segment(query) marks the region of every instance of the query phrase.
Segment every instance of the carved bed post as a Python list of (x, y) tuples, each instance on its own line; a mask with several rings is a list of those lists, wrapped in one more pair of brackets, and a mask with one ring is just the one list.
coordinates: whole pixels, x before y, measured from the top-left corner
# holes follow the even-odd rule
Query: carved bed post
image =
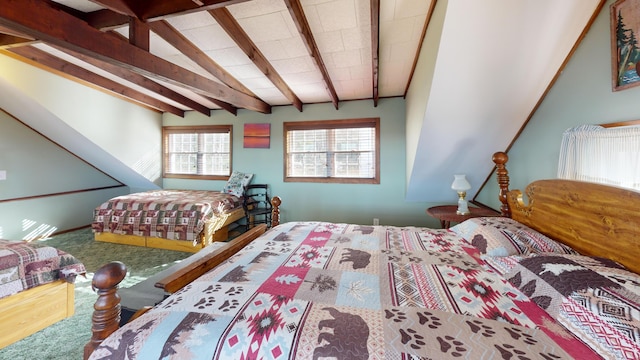
[(509, 190), (509, 179), (508, 172), (505, 166), (508, 160), (508, 155), (504, 152), (497, 152), (493, 155), (492, 159), (496, 165), (497, 180), (499, 185), (500, 190), (499, 194), (499, 198), (502, 204), (500, 209), (502, 215), (507, 217), (511, 217), (511, 211), (508, 205), (507, 198), (507, 194)]
[(91, 354), (101, 343), (108, 336), (119, 328), (120, 317), (121, 313), (120, 304), (120, 298), (117, 292), (118, 284), (125, 278), (127, 271), (126, 266), (121, 262), (112, 262), (103, 266), (95, 272), (92, 282), (93, 289), (97, 291), (98, 297), (94, 305), (94, 312), (92, 318), (92, 339), (84, 346), (84, 359), (86, 360)]
[(280, 212), (279, 207), (281, 204), (281, 200), (278, 196), (274, 196), (271, 201), (272, 205), (273, 205), (272, 212), (272, 227), (279, 225), (280, 221)]

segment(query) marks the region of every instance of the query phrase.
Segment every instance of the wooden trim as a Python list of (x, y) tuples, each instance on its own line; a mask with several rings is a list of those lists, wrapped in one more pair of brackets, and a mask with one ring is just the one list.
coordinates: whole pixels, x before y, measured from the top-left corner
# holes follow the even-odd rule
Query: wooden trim
[(289, 122), (283, 122), (283, 126), (284, 132), (295, 130), (331, 129), (368, 127), (379, 126), (380, 118), (378, 117), (372, 117), (370, 118), (356, 118), (348, 119), (326, 120), (301, 121)]
[(45, 194), (23, 197), (7, 199), (0, 199), (0, 203), (8, 202), (17, 201), (31, 200), (41, 198), (66, 195), (79, 193), (96, 191), (122, 187), (126, 186), (122, 184), (123, 185), (116, 185), (104, 187), (95, 188), (69, 191), (54, 193)]
[(636, 126), (640, 125), (640, 120), (630, 120), (628, 121), (614, 122), (610, 123), (600, 124), (599, 125), (605, 128), (621, 127), (628, 126)]
[(380, 184), (379, 176), (375, 178), (352, 178), (330, 177), (288, 177), (287, 178), (285, 174), (284, 182), (290, 182), (313, 183), (329, 183), (352, 184)]
[(431, 0), (430, 8), (429, 8), (425, 22), (420, 39), (418, 48), (417, 48), (412, 67), (410, 72), (409, 79), (405, 88), (404, 92), (403, 97), (406, 98), (408, 92), (416, 69), (419, 57), (426, 34), (428, 28), (431, 22), (437, 1), (438, 0)]

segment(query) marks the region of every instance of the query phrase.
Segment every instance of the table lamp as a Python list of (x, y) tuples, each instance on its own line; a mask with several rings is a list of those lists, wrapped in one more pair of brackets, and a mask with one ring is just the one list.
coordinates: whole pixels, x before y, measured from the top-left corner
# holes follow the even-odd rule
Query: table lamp
[(464, 174), (459, 175), (454, 175), (454, 180), (451, 186), (453, 190), (457, 191), (459, 197), (458, 202), (458, 208), (456, 213), (459, 215), (466, 215), (470, 213), (467, 202), (465, 199), (466, 193), (471, 187)]

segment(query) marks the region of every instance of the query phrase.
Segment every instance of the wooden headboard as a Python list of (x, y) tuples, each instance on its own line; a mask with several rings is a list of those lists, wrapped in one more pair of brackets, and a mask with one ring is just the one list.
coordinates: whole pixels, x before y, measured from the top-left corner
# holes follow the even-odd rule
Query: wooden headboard
[(505, 166), (509, 157), (503, 152), (496, 152), (493, 157), (496, 166), (502, 206), (501, 211), (504, 216), (508, 216), (554, 239), (570, 246), (585, 255), (604, 257), (617, 261), (636, 273), (640, 273), (640, 193), (632, 190), (588, 182), (555, 179), (534, 181), (526, 187), (525, 192), (528, 203), (520, 190), (509, 190), (509, 177)]

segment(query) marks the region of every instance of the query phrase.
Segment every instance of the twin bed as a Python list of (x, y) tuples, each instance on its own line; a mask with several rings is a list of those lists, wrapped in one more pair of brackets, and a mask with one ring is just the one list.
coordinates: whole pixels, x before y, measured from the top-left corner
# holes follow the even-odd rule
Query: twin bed
[(118, 330), (119, 311), (117, 285), (127, 273), (123, 263), (110, 263), (97, 272), (92, 282), (98, 293), (92, 327), (93, 337), (85, 348), (85, 358), (98, 359), (243, 359), (268, 358), (279, 359), (430, 359), (468, 358), (477, 359), (640, 359), (640, 231), (640, 192), (594, 184), (562, 180), (535, 181), (526, 188), (526, 198), (518, 189), (510, 192), (505, 153), (495, 154), (503, 217), (474, 218), (447, 229), (361, 225), (319, 222), (292, 222), (279, 225), (276, 213), (274, 228), (257, 227), (159, 283), (171, 296)]
[(0, 349), (74, 314), (74, 282), (77, 275), (84, 275), (86, 271), (84, 265), (71, 255), (52, 247), (29, 243), (4, 240), (0, 240), (0, 329)]
[(94, 213), (94, 219), (91, 226), (96, 240), (124, 244), (190, 252), (196, 252), (215, 241), (227, 241), (230, 224), (244, 217), (244, 211), (241, 197), (223, 192), (198, 190), (154, 190), (115, 197), (97, 207)]

